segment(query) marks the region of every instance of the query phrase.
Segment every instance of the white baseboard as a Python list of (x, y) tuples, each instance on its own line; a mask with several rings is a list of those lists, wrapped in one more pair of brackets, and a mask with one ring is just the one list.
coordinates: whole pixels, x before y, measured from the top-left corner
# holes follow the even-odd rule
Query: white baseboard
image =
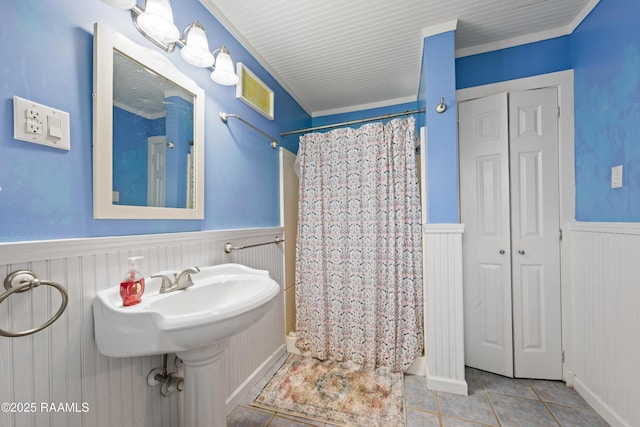
[(563, 368), (564, 370), (563, 379), (567, 386), (570, 387), (574, 387), (574, 382), (575, 374), (573, 371), (569, 370), (566, 369), (566, 364)]
[(574, 376), (573, 383), (574, 388), (596, 412), (604, 418), (606, 422), (610, 424), (613, 427), (631, 427), (631, 424), (622, 419), (614, 410), (605, 403), (583, 383), (579, 378)]
[(465, 396), (469, 395), (468, 394), (468, 386), (466, 381), (461, 381), (446, 377), (437, 377), (429, 376), (427, 372), (427, 386), (429, 390), (438, 391), (457, 394)]
[(256, 368), (238, 388), (232, 392), (226, 401), (226, 409), (227, 415), (239, 404), (242, 399), (260, 380), (279, 359), (283, 355), (286, 353), (286, 347), (284, 343), (264, 361), (261, 365)]

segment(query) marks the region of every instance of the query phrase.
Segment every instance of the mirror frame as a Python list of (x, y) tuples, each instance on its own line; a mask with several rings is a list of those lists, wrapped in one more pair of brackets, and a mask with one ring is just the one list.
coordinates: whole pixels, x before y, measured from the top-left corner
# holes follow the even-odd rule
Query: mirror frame
[[(162, 54), (135, 43), (122, 34), (111, 30), (97, 22), (94, 26), (93, 100), (93, 217), (99, 219), (113, 218), (118, 219), (204, 219), (204, 126), (204, 107), (205, 101), (204, 90), (184, 74)], [(113, 204), (113, 59), (114, 50), (118, 51), (172, 82), (194, 96), (194, 209), (123, 205)]]

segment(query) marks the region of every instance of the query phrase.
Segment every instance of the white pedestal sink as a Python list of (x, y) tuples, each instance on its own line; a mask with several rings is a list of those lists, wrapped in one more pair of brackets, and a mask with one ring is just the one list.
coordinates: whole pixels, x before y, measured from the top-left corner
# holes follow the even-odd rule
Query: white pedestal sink
[(98, 349), (104, 355), (114, 357), (128, 357), (175, 353), (182, 359), (185, 365), (185, 427), (209, 426), (216, 427), (226, 427), (225, 392), (222, 386), (225, 382), (225, 374), (220, 360), (230, 338), (258, 321), (270, 307), (280, 290), (278, 283), (271, 279), (267, 271), (253, 269), (239, 264), (223, 264), (214, 266), (200, 267), (200, 272), (192, 276), (194, 285), (187, 289), (159, 294), (160, 279), (145, 278), (146, 289), (140, 304), (123, 307), (117, 286), (99, 292), (93, 302), (95, 335)]

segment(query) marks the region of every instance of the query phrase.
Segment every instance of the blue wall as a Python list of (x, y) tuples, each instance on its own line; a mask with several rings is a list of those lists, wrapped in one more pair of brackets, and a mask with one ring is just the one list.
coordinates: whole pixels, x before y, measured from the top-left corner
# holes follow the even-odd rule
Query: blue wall
[[(35, 0), (10, 0), (0, 2), (0, 50), (3, 55), (0, 72), (0, 242), (31, 240), (274, 226), (279, 225), (279, 167), (277, 150), (272, 150), (267, 139), (237, 121), (225, 125), (217, 118), (220, 111), (238, 114), (271, 135), (277, 135), (282, 131), (307, 127), (311, 121), (309, 116), (211, 15), (197, 0), (181, 0), (174, 11), (175, 21), (180, 30), (197, 18), (204, 25), (212, 49), (224, 44), (231, 52), (233, 59), (244, 63), (275, 92), (275, 121), (269, 121), (235, 98), (234, 88), (216, 85), (209, 78), (210, 71), (187, 65), (177, 52), (166, 54), (173, 63), (206, 91), (205, 157), (206, 202), (204, 220), (93, 220), (92, 191), (92, 97), (93, 23), (99, 22), (143, 45), (161, 52), (135, 30), (128, 11), (113, 8), (98, 0), (58, 0), (54, 2)], [(13, 140), (13, 95), (56, 108), (70, 113), (71, 148), (69, 152)]]
[[(455, 30), (424, 38), (424, 61), (420, 87), (425, 91), (426, 118), (427, 128), (427, 186), (428, 214), (427, 219), (429, 223), (457, 223), (459, 219), (458, 206), (458, 161), (457, 138), (457, 114), (455, 78), (456, 74), (455, 61)], [(448, 109), (443, 113), (436, 113), (435, 108), (440, 102), (442, 97)]]
[[(599, 4), (572, 35), (572, 60), (575, 71), (575, 154), (576, 176), (576, 219), (583, 221), (640, 221), (640, 3), (636, 0), (601, 0)], [(610, 189), (611, 166), (623, 165), (623, 188)]]
[(458, 58), (456, 60), (456, 88), (460, 89), (544, 74), (571, 69), (571, 41), (570, 36), (561, 37), (490, 52)]

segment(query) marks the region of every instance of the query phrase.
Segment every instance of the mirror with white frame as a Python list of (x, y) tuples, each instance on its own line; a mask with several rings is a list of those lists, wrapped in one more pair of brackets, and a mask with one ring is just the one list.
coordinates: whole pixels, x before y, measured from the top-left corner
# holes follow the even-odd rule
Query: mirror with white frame
[(93, 161), (94, 218), (169, 219), (204, 219), (204, 92), (196, 83), (181, 72), (164, 56), (158, 52), (138, 45), (120, 33), (115, 32), (100, 24), (94, 25)]

